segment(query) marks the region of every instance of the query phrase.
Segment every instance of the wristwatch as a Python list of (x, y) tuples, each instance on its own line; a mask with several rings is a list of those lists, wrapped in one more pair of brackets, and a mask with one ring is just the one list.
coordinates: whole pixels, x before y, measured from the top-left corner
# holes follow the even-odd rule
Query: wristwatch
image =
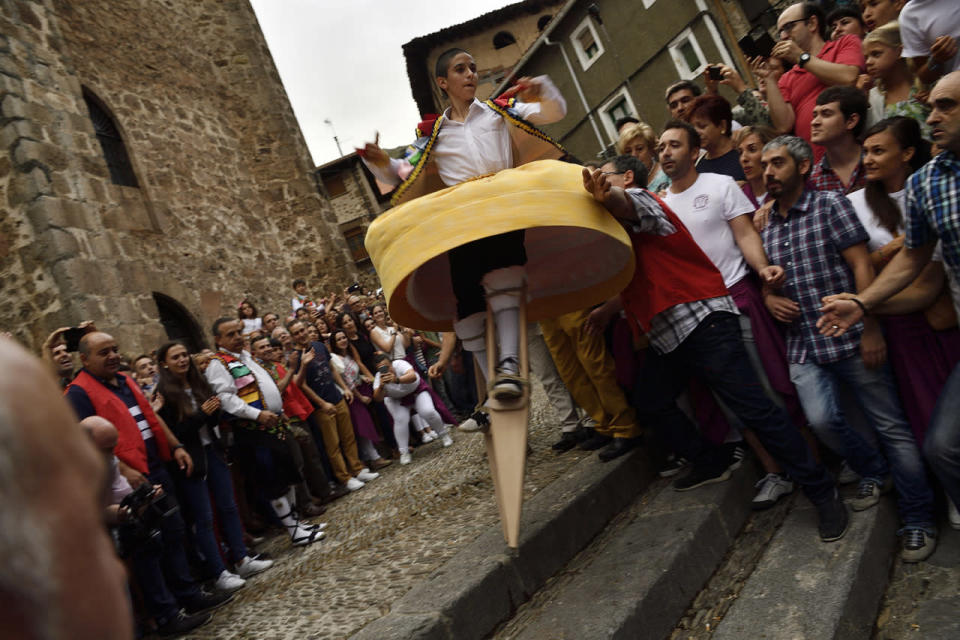
[(797, 63), (800, 68), (802, 68), (808, 63), (812, 56), (806, 52), (799, 56), (798, 63)]

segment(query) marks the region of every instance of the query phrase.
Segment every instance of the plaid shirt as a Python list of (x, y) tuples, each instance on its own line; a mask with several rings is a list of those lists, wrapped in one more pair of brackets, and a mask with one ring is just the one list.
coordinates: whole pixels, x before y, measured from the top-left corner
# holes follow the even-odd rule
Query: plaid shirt
[[(717, 311), (723, 311), (740, 314), (732, 298), (728, 295), (720, 297), (675, 305), (658, 314), (651, 319), (651, 326), (648, 337), (652, 346), (661, 354), (669, 353), (678, 347), (708, 315)], [(637, 214), (637, 223), (627, 223), (634, 232), (665, 236), (675, 233), (676, 229), (666, 216), (661, 207), (646, 189), (631, 189), (624, 190)]]
[(856, 291), (853, 273), (841, 254), (845, 249), (869, 239), (849, 200), (837, 194), (806, 189), (784, 218), (780, 215), (777, 202), (773, 206), (769, 223), (762, 233), (764, 247), (771, 264), (783, 266), (785, 273), (785, 283), (780, 294), (798, 303), (801, 316), (787, 327), (787, 356), (790, 363), (804, 363), (809, 359), (817, 363), (836, 362), (858, 353), (863, 326), (861, 321), (839, 338), (821, 336), (816, 326), (822, 297), (836, 293)]
[(912, 175), (908, 180), (906, 187), (905, 245), (914, 249), (940, 239), (944, 262), (956, 277), (960, 279), (960, 159), (954, 152), (944, 151)]
[(830, 165), (826, 154), (824, 154), (811, 173), (809, 180), (808, 187), (818, 191), (834, 192), (845, 195), (865, 187), (866, 179), (862, 156), (851, 176), (850, 184), (845, 187), (842, 181)]

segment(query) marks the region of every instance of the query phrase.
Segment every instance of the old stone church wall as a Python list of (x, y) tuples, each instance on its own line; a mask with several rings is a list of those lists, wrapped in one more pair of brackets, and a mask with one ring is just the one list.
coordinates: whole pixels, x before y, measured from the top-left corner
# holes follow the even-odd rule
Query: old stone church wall
[[(248, 294), (261, 310), (288, 311), (291, 279), (304, 276), (318, 291), (354, 279), (355, 269), (339, 236), (333, 214), (318, 194), (310, 157), (251, 7), (246, 0), (0, 0), (0, 273), (0, 326), (35, 348), (51, 329), (89, 319), (117, 336), (125, 352), (153, 348), (165, 337), (154, 294), (189, 311), (205, 330), (216, 316), (235, 314), (236, 304)], [(84, 101), (84, 90), (111, 115), (126, 145), (138, 187), (113, 184)]]

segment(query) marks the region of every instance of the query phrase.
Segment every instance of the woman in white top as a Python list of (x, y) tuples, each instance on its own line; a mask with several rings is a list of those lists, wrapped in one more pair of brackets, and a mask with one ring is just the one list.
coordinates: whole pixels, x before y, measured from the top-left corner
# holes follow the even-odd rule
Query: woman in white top
[(370, 332), (370, 337), (375, 346), (393, 360), (399, 360), (405, 358), (409, 338), (394, 325), (387, 323), (386, 310), (382, 304), (377, 304), (372, 307), (371, 312), (375, 325)]
[[(953, 306), (945, 287), (945, 275), (942, 261), (931, 261), (911, 285), (875, 309), (881, 317), (887, 342), (889, 360), (897, 380), (904, 409), (918, 443), (922, 441), (941, 390), (960, 355), (960, 334), (956, 329), (956, 315), (949, 316)], [(881, 271), (903, 245), (903, 214), (905, 202), (905, 183), (910, 174), (925, 163), (927, 157), (919, 126), (914, 118), (898, 116), (882, 120), (867, 130), (864, 141), (864, 167), (867, 179), (867, 187), (848, 196), (859, 218), (869, 235), (868, 247), (876, 270)], [(945, 328), (952, 321), (953, 329)]]

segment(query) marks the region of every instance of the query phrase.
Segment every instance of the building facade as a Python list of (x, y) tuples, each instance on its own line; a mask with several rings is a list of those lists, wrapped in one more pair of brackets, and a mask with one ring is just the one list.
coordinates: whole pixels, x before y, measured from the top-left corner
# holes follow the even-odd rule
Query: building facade
[(195, 345), (210, 341), (208, 326), (215, 317), (235, 314), (239, 300), (249, 296), (261, 311), (288, 311), (291, 279), (302, 276), (318, 290), (353, 280), (357, 269), (341, 238), (334, 213), (320, 195), (310, 156), (252, 9), (246, 0), (179, 2), (156, 0), (5, 0), (0, 3), (0, 193), (0, 327), (36, 348), (51, 329), (89, 320), (115, 335), (124, 351), (148, 350), (167, 337), (183, 337)]

